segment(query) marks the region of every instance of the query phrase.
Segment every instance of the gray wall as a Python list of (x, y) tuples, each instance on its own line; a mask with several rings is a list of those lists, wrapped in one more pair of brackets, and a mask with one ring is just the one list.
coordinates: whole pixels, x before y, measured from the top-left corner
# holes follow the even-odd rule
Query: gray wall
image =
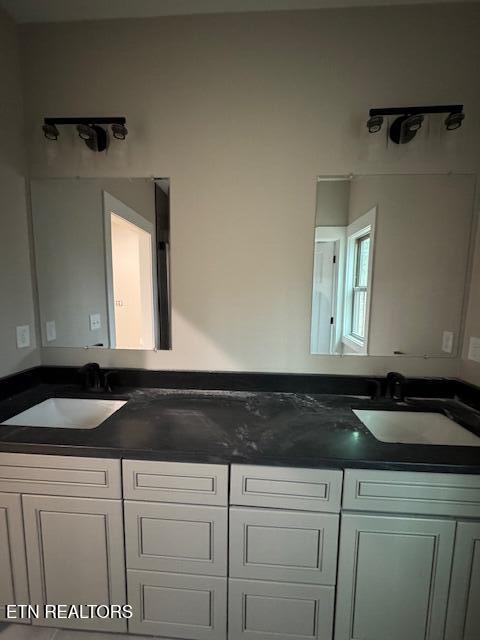
[[(384, 372), (395, 367), (408, 374), (457, 375), (458, 361), (446, 359), (342, 358), (309, 355), (310, 318), (316, 176), (357, 173), (478, 170), (480, 92), (477, 80), (480, 55), (480, 4), (402, 7), (198, 16), (159, 19), (28, 26), (23, 27), (26, 121), (34, 176), (164, 175), (172, 178), (172, 280), (173, 350), (169, 352), (85, 352), (81, 350), (45, 349), (44, 362), (78, 364), (92, 357), (112, 366), (132, 365), (154, 368), (346, 372)], [(430, 136), (404, 148), (387, 145), (385, 135), (369, 136), (365, 124), (370, 106), (436, 103), (464, 102), (468, 111), (464, 127), (454, 134), (445, 134), (441, 126), (431, 129)], [(130, 133), (126, 143), (114, 142), (108, 154), (97, 157), (83, 149), (75, 134), (65, 135), (56, 148), (44, 142), (39, 125), (45, 112), (63, 114), (120, 112), (127, 116)]]
[[(468, 359), (468, 354), (470, 337), (475, 337), (480, 338), (480, 236), (480, 224), (476, 233), (476, 251), (473, 260), (473, 265), (470, 283), (470, 293), (466, 316), (465, 329), (465, 336), (463, 352), (463, 357), (460, 370), (460, 377), (474, 384), (480, 386), (480, 363)], [(480, 199), (480, 193), (477, 193), (477, 199)]]
[(316, 211), (315, 218), (315, 226), (346, 226), (348, 223), (348, 213), (350, 193), (350, 180), (334, 180), (330, 181), (320, 180), (317, 184)]
[[(25, 184), (25, 169), (23, 119), (18, 41), (15, 24), (0, 10), (0, 85), (1, 89), (0, 110), (0, 377), (39, 364), (39, 352), (35, 347), (35, 324), (31, 277)], [(16, 349), (16, 326), (30, 324), (32, 348)]]

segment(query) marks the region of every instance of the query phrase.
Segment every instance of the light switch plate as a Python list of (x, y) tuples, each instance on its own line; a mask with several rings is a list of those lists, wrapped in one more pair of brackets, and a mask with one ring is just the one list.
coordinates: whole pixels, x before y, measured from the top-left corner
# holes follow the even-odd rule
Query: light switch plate
[(93, 331), (97, 330), (101, 328), (101, 314), (97, 313), (93, 314), (90, 314), (90, 330)]
[(51, 320), (52, 321), (46, 321), (46, 336), (47, 342), (50, 342), (56, 340), (56, 326), (55, 321)]
[(480, 362), (480, 337), (471, 337), (469, 343), (468, 359), (478, 362)]
[(31, 343), (30, 338), (30, 326), (28, 325), (16, 326), (16, 336), (17, 348), (25, 348), (29, 347)]
[(452, 331), (444, 331), (443, 333), (442, 344), (442, 351), (451, 354), (453, 350), (454, 334)]

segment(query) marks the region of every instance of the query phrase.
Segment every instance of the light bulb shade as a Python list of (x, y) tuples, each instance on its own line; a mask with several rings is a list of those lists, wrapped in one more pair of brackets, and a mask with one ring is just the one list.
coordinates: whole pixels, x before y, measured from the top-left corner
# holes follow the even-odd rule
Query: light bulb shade
[(81, 139), (86, 141), (95, 136), (95, 132), (93, 127), (89, 125), (85, 124), (79, 124), (78, 126), (77, 124), (77, 129), (79, 136)]
[(391, 140), (397, 144), (405, 144), (411, 141), (416, 135), (423, 123), (424, 119), (424, 115), (422, 114), (411, 115), (405, 114), (395, 119), (390, 128), (389, 135)]
[(421, 127), (423, 123), (424, 119), (424, 114), (418, 114), (414, 115), (408, 117), (403, 123), (403, 127), (405, 131), (414, 132), (418, 131)]
[(380, 131), (382, 127), (384, 118), (380, 115), (375, 115), (377, 116), (370, 116), (367, 122), (367, 127), (369, 132), (372, 133), (376, 133)]
[(57, 140), (59, 136), (59, 132), (57, 128), (54, 124), (44, 124), (42, 127), (43, 132), (46, 139), (56, 141)]
[(450, 131), (458, 129), (462, 125), (465, 115), (462, 111), (457, 113), (450, 113), (445, 120), (445, 125), (447, 130)]
[(81, 139), (84, 140), (87, 147), (93, 151), (101, 152), (107, 149), (109, 141), (109, 136), (107, 131), (103, 128), (94, 124), (90, 125), (84, 124), (77, 125), (77, 130)]
[(122, 124), (115, 123), (111, 125), (112, 134), (115, 139), (124, 140), (128, 134), (128, 130), (126, 126)]

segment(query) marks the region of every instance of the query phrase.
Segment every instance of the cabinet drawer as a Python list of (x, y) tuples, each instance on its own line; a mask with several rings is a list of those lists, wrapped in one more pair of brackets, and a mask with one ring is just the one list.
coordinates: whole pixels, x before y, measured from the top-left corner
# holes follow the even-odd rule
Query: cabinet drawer
[(462, 516), (480, 518), (480, 476), (431, 473), (358, 470), (347, 470), (345, 474), (343, 504), (344, 510), (374, 511), (428, 515)]
[(230, 508), (230, 576), (238, 578), (249, 578), (265, 580), (335, 585), (336, 572), (339, 520), (339, 515), (258, 509)]
[(227, 576), (227, 508), (193, 505), (163, 504), (125, 501), (125, 531), (127, 564), (128, 568), (211, 575)]
[(225, 640), (226, 636), (227, 578), (186, 575), (178, 575), (171, 573), (160, 573), (152, 571), (143, 571), (127, 570), (127, 579), (129, 603), (133, 608), (133, 615), (128, 624), (130, 633), (134, 633), (198, 640)]
[(126, 499), (151, 501), (226, 506), (228, 502), (228, 466), (223, 465), (195, 464), (168, 462), (123, 460), (123, 475), (124, 495)]
[(332, 636), (334, 597), (334, 587), (241, 580), (231, 579), (229, 583), (229, 640), (272, 640), (331, 640)]
[(313, 511), (339, 512), (341, 503), (342, 477), (342, 471), (259, 466), (243, 465), (233, 465), (231, 473), (231, 493), (230, 500), (231, 504), (238, 505), (254, 506)]
[(81, 497), (121, 498), (121, 471), (120, 460), (110, 459), (29, 454), (0, 453), (0, 491), (28, 494), (34, 494)]

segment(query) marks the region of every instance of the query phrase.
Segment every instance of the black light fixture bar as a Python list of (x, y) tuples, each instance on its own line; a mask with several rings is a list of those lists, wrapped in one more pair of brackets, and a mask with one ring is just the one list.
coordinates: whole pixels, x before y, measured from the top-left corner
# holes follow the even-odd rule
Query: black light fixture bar
[(453, 105), (445, 105), (425, 106), (405, 107), (383, 108), (374, 108), (369, 110), (369, 116), (409, 115), (423, 114), (446, 113), (459, 113), (463, 112), (463, 105), (459, 104)]
[(111, 127), (111, 133), (114, 138), (118, 140), (125, 140), (128, 134), (128, 130), (126, 126), (126, 118), (122, 116), (96, 117), (45, 117), (42, 128), (44, 135), (47, 140), (54, 141), (58, 140), (60, 134), (57, 126), (75, 126), (78, 132), (79, 136), (92, 151), (106, 151), (109, 145), (110, 134), (107, 127)]
[(89, 125), (93, 124), (102, 125), (115, 124), (126, 125), (126, 118), (124, 117), (74, 117), (67, 118), (63, 117), (47, 117), (43, 119), (45, 125), (73, 125), (84, 124)]

